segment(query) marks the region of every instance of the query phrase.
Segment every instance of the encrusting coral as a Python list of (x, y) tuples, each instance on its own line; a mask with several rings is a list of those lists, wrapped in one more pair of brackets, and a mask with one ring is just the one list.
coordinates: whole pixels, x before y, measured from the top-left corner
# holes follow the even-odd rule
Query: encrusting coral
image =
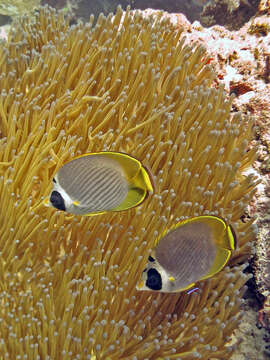
[[(252, 220), (240, 221), (255, 191), (255, 179), (242, 173), (254, 161), (255, 151), (248, 148), (253, 122), (241, 119), (240, 114), (230, 115), (231, 99), (227, 99), (224, 90), (211, 87), (214, 75), (207, 63), (209, 59), (202, 48), (189, 46), (168, 20), (162, 17), (144, 18), (140, 12), (123, 12), (119, 7), (114, 17), (100, 15), (95, 26), (91, 22), (70, 27), (62, 14), (48, 8), (40, 8), (33, 21), (25, 19), (17, 23), (6, 44), (1, 46), (0, 147), (1, 200), (0, 217), (0, 296), (1, 300), (0, 339), (0, 358), (13, 359), (25, 358), (32, 359), (229, 359), (235, 347), (227, 344), (240, 319), (241, 296), (248, 276), (242, 273), (255, 236)], [(77, 217), (43, 206), (43, 200), (51, 189), (52, 176), (64, 162), (79, 154), (102, 150), (121, 151), (136, 156), (151, 170), (155, 179), (156, 191), (138, 209), (92, 217)], [(195, 293), (162, 294), (139, 292), (135, 289), (157, 235), (182, 219), (204, 214), (221, 216), (233, 225), (238, 235), (238, 248), (228, 266), (212, 279), (199, 283)]]

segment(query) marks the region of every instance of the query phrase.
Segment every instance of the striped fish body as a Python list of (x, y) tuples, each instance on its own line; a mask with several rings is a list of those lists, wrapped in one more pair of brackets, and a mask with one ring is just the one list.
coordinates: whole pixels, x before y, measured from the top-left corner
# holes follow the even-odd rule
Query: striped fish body
[(75, 214), (91, 216), (112, 211), (120, 211), (128, 209), (141, 204), (149, 192), (153, 191), (151, 176), (149, 173), (138, 160), (126, 154), (114, 152), (102, 152), (98, 153), (92, 153), (83, 155), (72, 160), (62, 166), (54, 178), (54, 187), (50, 196), (50, 205), (60, 210), (63, 210)]
[(201, 216), (186, 220), (178, 224), (173, 228), (166, 232), (157, 240), (153, 255), (148, 263), (143, 275), (143, 281), (136, 287), (140, 290), (155, 290), (165, 292), (175, 292), (184, 291), (194, 287), (196, 282), (212, 277), (224, 267), (228, 261), (236, 243), (236, 238), (232, 227), (220, 218), (213, 216)]

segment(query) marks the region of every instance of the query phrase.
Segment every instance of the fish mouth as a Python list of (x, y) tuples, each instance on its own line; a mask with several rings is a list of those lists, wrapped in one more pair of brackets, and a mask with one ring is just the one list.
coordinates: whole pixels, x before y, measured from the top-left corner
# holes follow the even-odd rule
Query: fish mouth
[(142, 289), (144, 285), (144, 281), (139, 282), (136, 286), (136, 289), (139, 290), (141, 290)]
[(50, 206), (50, 202), (48, 197), (44, 200), (42, 201), (44, 202), (42, 202), (44, 206), (49, 207)]

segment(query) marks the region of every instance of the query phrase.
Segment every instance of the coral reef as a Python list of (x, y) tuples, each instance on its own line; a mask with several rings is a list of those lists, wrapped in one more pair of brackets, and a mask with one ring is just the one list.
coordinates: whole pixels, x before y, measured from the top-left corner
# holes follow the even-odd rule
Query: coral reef
[(254, 34), (258, 36), (258, 37), (263, 36), (267, 36), (270, 30), (269, 16), (260, 16), (262, 17), (255, 18), (254, 21), (252, 21), (249, 27), (248, 32), (250, 34)]
[(238, 29), (242, 26), (255, 14), (259, 4), (261, 0), (210, 0), (204, 7), (200, 15), (200, 19), (201, 23), (205, 26), (212, 26), (216, 24), (223, 25), (230, 29)]
[(0, 14), (11, 16), (16, 16), (25, 14), (31, 12), (36, 8), (37, 8), (40, 3), (40, 0), (6, 0), (4, 1), (0, 1)]
[(258, 9), (260, 14), (268, 14), (269, 16), (270, 12), (270, 1), (268, 0), (261, 0), (259, 6), (259, 8)]
[[(211, 59), (201, 46), (187, 45), (179, 30), (160, 12), (155, 16), (144, 17), (140, 12), (123, 12), (119, 7), (116, 16), (100, 16), (94, 28), (91, 22), (70, 27), (63, 14), (42, 7), (34, 19), (17, 22), (6, 44), (1, 46), (0, 147), (0, 231), (1, 235), (0, 276), (1, 319), (0, 324), (0, 357), (15, 359), (26, 355), (30, 358), (73, 359), (196, 359), (230, 359), (236, 346), (228, 343), (241, 318), (241, 299), (248, 276), (243, 271), (255, 238), (253, 220), (243, 216), (255, 192), (256, 183), (252, 174), (244, 175), (254, 161), (256, 150), (248, 144), (252, 138), (252, 120), (230, 112), (233, 98), (226, 95), (223, 87), (212, 86), (215, 75), (208, 64)], [(72, 216), (44, 207), (42, 201), (49, 192), (53, 175), (63, 163), (78, 154), (103, 150), (114, 150), (133, 154), (153, 171), (157, 191), (140, 207), (126, 212), (89, 218)], [(212, 279), (199, 283), (195, 293), (163, 294), (137, 292), (135, 288), (157, 235), (182, 219), (203, 214), (220, 215), (234, 227), (238, 235), (238, 246), (228, 266)]]

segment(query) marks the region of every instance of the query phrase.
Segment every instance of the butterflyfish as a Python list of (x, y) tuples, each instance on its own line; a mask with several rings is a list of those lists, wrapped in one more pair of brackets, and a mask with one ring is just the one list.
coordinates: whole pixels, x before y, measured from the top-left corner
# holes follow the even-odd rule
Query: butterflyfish
[(85, 154), (75, 158), (62, 166), (53, 178), (53, 188), (46, 203), (56, 209), (65, 211), (73, 214), (90, 216), (113, 211), (119, 211), (126, 210), (139, 205), (144, 201), (149, 193), (153, 192), (153, 181), (150, 171), (138, 160), (127, 154), (116, 152), (107, 152), (102, 152)]
[(236, 236), (232, 226), (227, 224), (223, 219), (213, 216), (198, 216), (182, 221), (168, 231), (167, 230), (156, 240), (154, 249), (148, 259), (148, 263), (142, 274), (141, 280), (137, 286), (137, 290), (144, 290), (166, 292), (181, 292), (193, 288), (198, 281), (204, 280), (212, 277), (224, 268), (236, 246)]

